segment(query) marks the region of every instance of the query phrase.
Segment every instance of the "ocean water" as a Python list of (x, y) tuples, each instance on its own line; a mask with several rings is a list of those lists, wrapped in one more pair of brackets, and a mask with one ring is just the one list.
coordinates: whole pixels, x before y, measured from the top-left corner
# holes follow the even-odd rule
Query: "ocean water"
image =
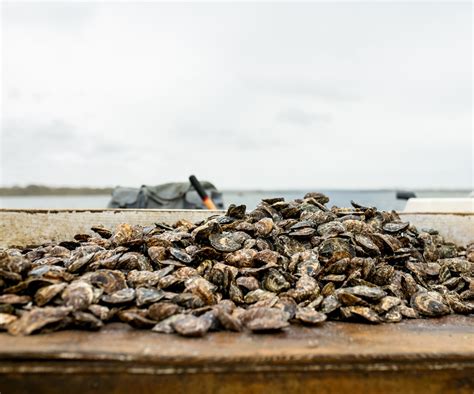
[[(37, 208), (37, 209), (48, 208), (54, 209), (69, 208), (98, 209), (106, 207), (110, 197), (109, 195), (79, 196), (24, 196), (0, 197), (0, 208), (16, 208), (20, 209)], [(351, 200), (364, 205), (373, 206), (383, 210), (403, 210), (406, 201), (396, 199), (396, 190), (390, 190), (360, 191), (358, 190), (317, 190), (326, 194), (330, 199), (329, 206), (335, 205), (340, 207), (349, 206)], [(253, 209), (259, 202), (262, 198), (275, 197), (283, 197), (287, 200), (303, 197), (307, 191), (223, 191), (224, 201), (227, 206), (231, 203), (247, 205), (248, 209)], [(416, 191), (417, 197), (465, 197), (469, 195), (470, 190), (451, 190), (447, 191), (426, 190), (422, 191)]]

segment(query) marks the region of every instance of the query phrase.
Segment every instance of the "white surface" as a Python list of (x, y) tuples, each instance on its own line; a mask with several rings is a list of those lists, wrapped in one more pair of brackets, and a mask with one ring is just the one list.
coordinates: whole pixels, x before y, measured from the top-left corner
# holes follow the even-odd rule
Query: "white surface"
[(448, 213), (474, 213), (474, 198), (410, 198), (407, 202), (406, 206), (403, 212), (407, 213), (411, 212), (416, 213), (428, 212), (433, 213), (439, 212)]

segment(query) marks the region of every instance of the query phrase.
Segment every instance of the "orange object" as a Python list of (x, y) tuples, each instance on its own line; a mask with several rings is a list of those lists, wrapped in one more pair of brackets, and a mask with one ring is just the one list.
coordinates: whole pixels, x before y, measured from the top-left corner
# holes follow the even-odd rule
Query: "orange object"
[(217, 208), (209, 196), (207, 196), (203, 199), (202, 200), (204, 205), (210, 210), (217, 210)]
[(193, 174), (189, 178), (191, 185), (194, 187), (201, 199), (206, 208), (210, 210), (216, 210), (217, 208), (210, 197), (209, 197), (204, 189), (198, 180)]

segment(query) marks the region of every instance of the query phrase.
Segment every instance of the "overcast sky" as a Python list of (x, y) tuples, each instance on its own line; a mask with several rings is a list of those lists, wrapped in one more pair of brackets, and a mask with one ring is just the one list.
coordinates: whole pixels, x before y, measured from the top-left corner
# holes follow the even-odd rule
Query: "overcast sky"
[(342, 3), (262, 4), (70, 3), (3, 3), (2, 7), (1, 162), (0, 184), (28, 184), (113, 186), (151, 184), (186, 180), (191, 173), (214, 182), (219, 188), (306, 189), (331, 188), (438, 188), (472, 187), (473, 169), (472, 101), (472, 3)]

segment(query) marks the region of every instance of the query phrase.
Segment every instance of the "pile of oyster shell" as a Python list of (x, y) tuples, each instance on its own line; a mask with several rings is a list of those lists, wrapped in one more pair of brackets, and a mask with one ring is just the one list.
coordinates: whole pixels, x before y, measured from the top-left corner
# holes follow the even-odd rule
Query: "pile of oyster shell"
[(161, 333), (178, 333), (185, 336), (201, 336), (210, 331), (220, 330), (264, 332), (278, 331), (292, 324), (317, 325), (327, 320), (338, 320), (375, 323), (394, 323), (406, 318), (436, 317), (453, 313), (471, 315), (474, 311), (474, 244), (464, 248), (444, 241), (437, 231), (430, 229), (419, 230), (400, 219), (396, 212), (384, 212), (352, 202), (352, 208), (325, 207), (329, 199), (321, 193), (308, 193), (303, 199), (287, 202), (280, 198), (265, 199), (254, 211), (246, 213), (246, 207), (231, 205), (225, 215), (211, 217), (203, 222), (195, 224), (182, 220), (171, 226), (160, 224), (144, 227), (121, 224), (113, 232), (102, 226), (93, 227), (91, 234), (77, 234), (74, 240), (48, 244), (36, 248), (0, 250), (0, 328), (16, 336), (72, 328), (98, 330), (107, 322), (120, 321), (135, 327)]

